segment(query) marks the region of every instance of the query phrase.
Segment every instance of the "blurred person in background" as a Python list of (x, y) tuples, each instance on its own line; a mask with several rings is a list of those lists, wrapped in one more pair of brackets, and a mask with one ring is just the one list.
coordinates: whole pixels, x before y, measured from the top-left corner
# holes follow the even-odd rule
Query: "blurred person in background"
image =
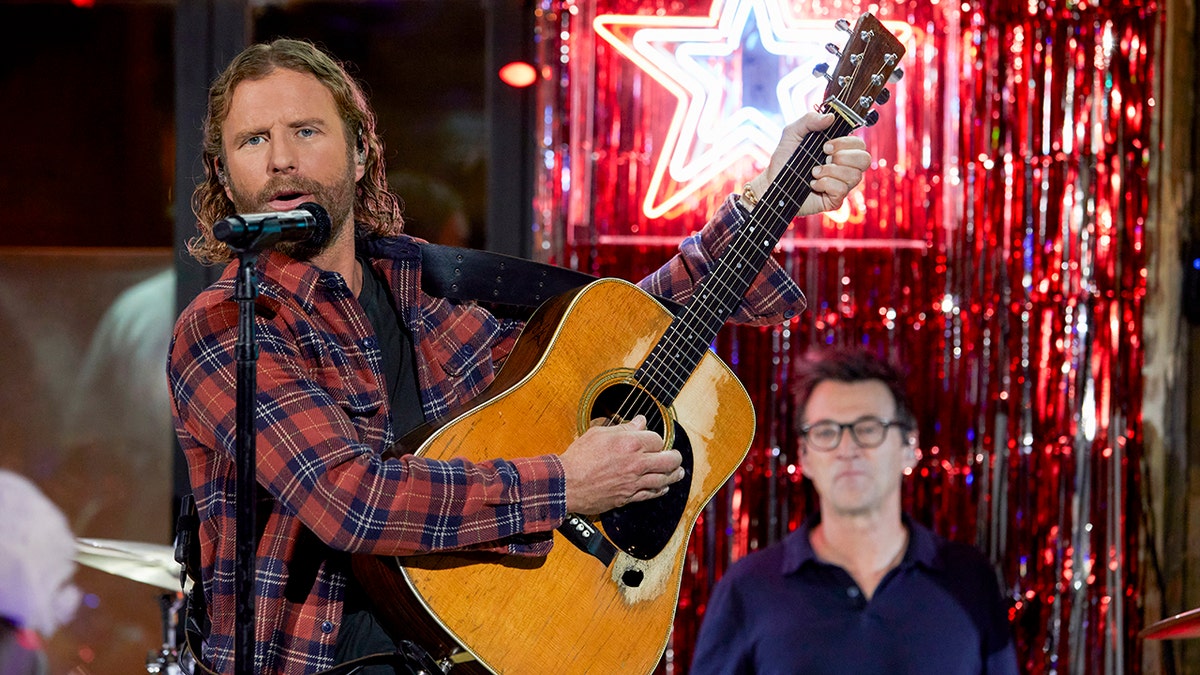
[(918, 462), (917, 424), (899, 367), (864, 349), (834, 348), (810, 352), (800, 365), (794, 393), (801, 468), (818, 496), (819, 508), (782, 541), (736, 561), (719, 581), (706, 608), (693, 659), (693, 675), (772, 673), (883, 675), (1017, 675), (1018, 668), (999, 577), (988, 559), (974, 546), (944, 539), (903, 512), (900, 485)]
[(63, 514), (31, 481), (11, 471), (0, 469), (0, 548), (0, 672), (4, 675), (27, 675), (48, 673), (42, 642), (72, 617), (80, 602), (81, 592), (73, 585), (75, 540)]

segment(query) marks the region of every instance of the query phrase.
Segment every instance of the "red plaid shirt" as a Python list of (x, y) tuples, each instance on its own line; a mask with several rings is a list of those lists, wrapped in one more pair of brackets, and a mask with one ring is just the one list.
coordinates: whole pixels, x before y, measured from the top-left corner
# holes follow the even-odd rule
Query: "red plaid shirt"
[[(479, 462), (433, 460), (411, 456), (383, 461), (379, 454), (394, 442), (378, 346), (364, 311), (340, 275), (267, 251), (258, 260), (257, 341), (257, 459), (259, 540), (255, 576), (255, 662), (258, 673), (308, 673), (332, 666), (350, 554), (406, 555), (468, 547), (482, 547), (518, 555), (545, 556), (553, 537), (517, 536), (551, 532), (566, 518), (564, 473), (557, 455)], [(232, 672), (236, 609), (234, 574), (236, 556), (234, 495), (235, 475), (237, 304), (233, 297), (236, 261), (184, 310), (175, 327), (168, 369), (175, 429), (186, 456), (201, 523), (202, 578), (212, 627), (202, 657), (218, 672)], [(412, 335), (424, 416), (433, 421), (480, 393), (512, 348), (522, 323), (499, 319), (477, 306), (431, 297), (421, 292), (419, 246), (404, 236), (371, 242), (360, 251), (387, 280), (400, 315)], [(685, 239), (678, 255), (640, 285), (650, 292), (686, 303), (694, 281), (702, 278), (744, 216), (731, 196), (701, 233)], [(733, 320), (757, 324), (778, 322), (803, 308), (803, 294), (774, 261), (755, 281)]]

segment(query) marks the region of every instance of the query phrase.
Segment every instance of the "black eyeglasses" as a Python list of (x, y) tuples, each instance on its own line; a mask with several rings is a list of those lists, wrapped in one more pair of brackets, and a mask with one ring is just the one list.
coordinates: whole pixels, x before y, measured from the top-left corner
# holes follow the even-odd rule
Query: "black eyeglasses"
[(875, 417), (863, 417), (853, 422), (844, 424), (826, 420), (800, 427), (801, 435), (809, 446), (818, 450), (826, 451), (836, 449), (841, 442), (843, 431), (849, 429), (853, 440), (859, 446), (865, 449), (875, 448), (881, 445), (885, 439), (888, 429), (894, 426), (906, 430), (911, 427), (905, 422), (885, 420)]

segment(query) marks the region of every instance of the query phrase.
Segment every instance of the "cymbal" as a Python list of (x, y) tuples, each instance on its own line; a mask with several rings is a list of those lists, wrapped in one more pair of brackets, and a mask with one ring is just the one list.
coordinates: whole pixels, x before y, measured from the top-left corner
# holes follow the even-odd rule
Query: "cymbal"
[(174, 550), (172, 546), (109, 539), (77, 538), (75, 562), (121, 577), (171, 591), (181, 591), (180, 576), (183, 567), (174, 559)]
[(1141, 631), (1139, 637), (1145, 639), (1172, 639), (1200, 637), (1200, 607), (1176, 615), (1152, 624)]

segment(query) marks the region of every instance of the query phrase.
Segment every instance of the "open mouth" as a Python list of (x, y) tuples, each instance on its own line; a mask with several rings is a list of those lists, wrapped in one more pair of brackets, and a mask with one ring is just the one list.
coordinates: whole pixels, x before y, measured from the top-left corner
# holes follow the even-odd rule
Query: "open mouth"
[(308, 199), (309, 195), (307, 193), (292, 191), (287, 191), (276, 194), (270, 201), (270, 206), (275, 209), (284, 210), (294, 208)]

